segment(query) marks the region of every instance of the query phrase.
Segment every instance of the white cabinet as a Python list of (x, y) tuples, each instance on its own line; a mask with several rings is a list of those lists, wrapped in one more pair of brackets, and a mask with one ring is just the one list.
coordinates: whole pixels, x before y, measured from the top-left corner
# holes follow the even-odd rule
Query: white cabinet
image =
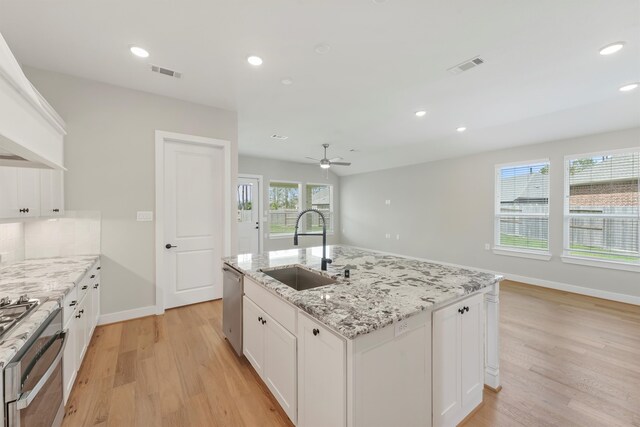
[[(74, 316), (74, 324), (73, 328), (76, 339), (75, 340), (76, 351), (75, 354), (76, 361), (82, 361), (86, 350), (86, 330), (88, 322), (87, 321), (88, 317), (86, 315), (86, 294), (79, 303)], [(81, 363), (77, 363), (77, 369)]]
[(0, 219), (24, 218), (60, 216), (64, 215), (63, 184), (63, 171), (55, 170), (16, 167), (0, 167)]
[(96, 270), (95, 277), (92, 281), (90, 285), (90, 293), (92, 301), (92, 314), (89, 321), (92, 326), (89, 336), (92, 336), (99, 319), (100, 311), (100, 297), (101, 293), (100, 284), (100, 279), (99, 266)]
[(74, 287), (63, 300), (63, 316), (64, 328), (67, 332), (67, 336), (66, 343), (63, 354), (63, 392), (65, 404), (69, 396), (76, 377), (76, 350), (75, 313), (77, 306), (77, 298), (76, 288)]
[(97, 263), (74, 288), (69, 291), (62, 302), (63, 318), (64, 327), (67, 331), (67, 341), (63, 356), (63, 387), (65, 404), (70, 394), (77, 374), (80, 368), (98, 319), (100, 299), (99, 294), (99, 263)]
[(244, 295), (243, 300), (243, 352), (293, 423), (296, 423), (297, 414), (296, 375), (296, 338), (287, 330), (267, 314), (250, 299)]
[(262, 324), (263, 316), (263, 311), (248, 298), (245, 296), (243, 299), (243, 352), (257, 373), (262, 377), (264, 369), (264, 351), (265, 347), (264, 343), (265, 339), (264, 329)]
[(40, 210), (41, 216), (45, 216), (49, 217), (54, 216), (62, 216), (64, 213), (63, 171), (59, 170), (43, 169), (40, 172)]
[(40, 181), (39, 170), (30, 168), (0, 167), (0, 218), (20, 218), (37, 217), (40, 213)]
[(483, 295), (475, 295), (433, 313), (433, 426), (455, 426), (482, 401), (484, 353), (484, 312)]
[(346, 351), (345, 340), (334, 334), (326, 328), (300, 312), (298, 318), (298, 374), (299, 378), (298, 389), (298, 427), (323, 427), (327, 426), (338, 427), (346, 425)]

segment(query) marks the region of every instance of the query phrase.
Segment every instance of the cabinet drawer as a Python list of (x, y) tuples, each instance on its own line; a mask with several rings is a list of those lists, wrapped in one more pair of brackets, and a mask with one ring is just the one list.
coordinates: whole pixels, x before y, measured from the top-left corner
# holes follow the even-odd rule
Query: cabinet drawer
[(244, 293), (256, 304), (290, 332), (295, 335), (296, 331), (296, 308), (272, 294), (261, 285), (257, 284), (250, 278), (245, 275), (244, 288)]
[(76, 309), (78, 304), (77, 291), (77, 286), (74, 286), (67, 294), (63, 300), (62, 306), (63, 312), (63, 323), (66, 329), (68, 321), (73, 318), (73, 315)]

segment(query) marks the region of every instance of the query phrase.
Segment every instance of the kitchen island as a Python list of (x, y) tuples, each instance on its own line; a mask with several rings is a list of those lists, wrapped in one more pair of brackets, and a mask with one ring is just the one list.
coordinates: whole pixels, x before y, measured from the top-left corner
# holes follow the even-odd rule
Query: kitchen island
[[(328, 256), (334, 260), (326, 272), (320, 272), (321, 248), (298, 249), (230, 257), (223, 261), (245, 275), (243, 306), (243, 352), (294, 423), (301, 426), (456, 425), (481, 402), (483, 385), (499, 389), (497, 317), (500, 275), (343, 246), (330, 246)], [(269, 271), (287, 266), (299, 266), (334, 279), (335, 283), (307, 290), (297, 290), (269, 276)], [(345, 267), (350, 271), (350, 278), (344, 277)]]

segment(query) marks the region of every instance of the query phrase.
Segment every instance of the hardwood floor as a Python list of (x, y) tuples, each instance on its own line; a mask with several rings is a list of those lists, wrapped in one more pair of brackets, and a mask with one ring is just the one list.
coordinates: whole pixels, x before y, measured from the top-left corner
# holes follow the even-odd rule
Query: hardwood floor
[[(640, 426), (640, 307), (504, 281), (501, 290), (501, 375), (503, 390), (497, 394), (485, 390), (484, 405), (465, 422), (463, 426)], [(291, 426), (289, 420), (245, 359), (238, 359), (221, 333), (221, 301), (215, 301), (169, 310), (164, 316), (150, 317), (97, 328), (66, 409), (64, 426), (162, 426)]]
[(286, 415), (252, 369), (246, 359), (239, 359), (225, 340), (221, 328), (222, 301), (213, 301), (169, 310), (162, 316), (147, 317), (126, 322), (98, 327), (88, 350), (65, 411), (63, 426), (292, 426)]

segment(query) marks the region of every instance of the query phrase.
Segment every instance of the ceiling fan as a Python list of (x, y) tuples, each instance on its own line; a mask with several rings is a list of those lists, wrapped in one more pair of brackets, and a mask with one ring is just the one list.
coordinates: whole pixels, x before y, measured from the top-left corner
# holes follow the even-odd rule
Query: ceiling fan
[(324, 156), (322, 159), (318, 159), (307, 157), (305, 158), (319, 162), (320, 167), (324, 169), (329, 169), (332, 165), (343, 166), (349, 166), (352, 164), (349, 162), (338, 162), (344, 158), (339, 157), (331, 159), (327, 159), (327, 149), (329, 146), (329, 144), (325, 143), (321, 145), (324, 147)]

